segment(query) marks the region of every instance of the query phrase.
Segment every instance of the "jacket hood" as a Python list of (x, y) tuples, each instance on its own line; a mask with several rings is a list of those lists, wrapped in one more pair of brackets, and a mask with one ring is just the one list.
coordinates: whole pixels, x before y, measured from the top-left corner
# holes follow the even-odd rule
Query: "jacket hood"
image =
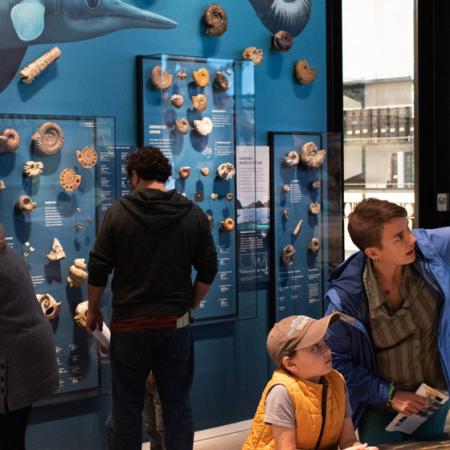
[(171, 225), (181, 220), (193, 207), (193, 203), (174, 190), (164, 191), (149, 188), (137, 190), (125, 195), (120, 201), (120, 204), (133, 216), (149, 228), (163, 228)]

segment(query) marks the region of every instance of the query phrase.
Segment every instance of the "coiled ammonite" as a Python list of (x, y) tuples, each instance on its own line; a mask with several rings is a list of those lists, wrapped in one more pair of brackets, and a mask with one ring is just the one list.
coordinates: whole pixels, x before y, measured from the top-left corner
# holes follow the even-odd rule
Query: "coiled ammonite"
[(217, 71), (215, 76), (214, 85), (215, 90), (219, 92), (223, 92), (227, 91), (229, 87), (229, 83), (228, 79), (222, 72), (218, 71)]
[(318, 168), (322, 166), (324, 162), (326, 156), (326, 152), (323, 148), (319, 150), (316, 144), (313, 141), (304, 143), (302, 146), (299, 154), (300, 156), (300, 164), (308, 168)]
[(272, 38), (273, 47), (277, 50), (282, 51), (287, 51), (291, 48), (292, 44), (292, 36), (289, 32), (281, 30), (275, 34)]
[(215, 3), (213, 3), (207, 7), (204, 13), (203, 17), (206, 27), (206, 34), (213, 36), (220, 36), (226, 31), (227, 27), (227, 15), (223, 7)]
[(63, 189), (68, 192), (72, 192), (78, 189), (81, 182), (81, 176), (76, 173), (74, 169), (70, 168), (65, 168), (61, 173), (59, 178), (60, 184)]
[(203, 94), (197, 94), (199, 95), (191, 96), (192, 105), (194, 109), (201, 112), (205, 111), (205, 110), (207, 106), (207, 99), (205, 95)]
[(151, 75), (151, 79), (153, 86), (159, 89), (168, 89), (172, 83), (173, 77), (173, 75), (169, 74), (166, 69), (162, 70), (160, 66), (155, 66), (152, 70)]
[(196, 83), (199, 87), (204, 87), (208, 84), (209, 80), (209, 73), (207, 69), (203, 67), (194, 72), (193, 70), (193, 78)]
[(308, 84), (312, 83), (315, 79), (317, 75), (317, 70), (310, 67), (307, 60), (299, 60), (295, 65), (294, 70), (297, 81), (302, 84)]
[(32, 136), (34, 146), (38, 153), (49, 156), (58, 153), (62, 148), (64, 144), (64, 134), (62, 129), (57, 123), (53, 122), (46, 122), (40, 126), (36, 132)]
[(184, 118), (177, 120), (175, 123), (177, 129), (180, 133), (184, 134), (188, 133), (190, 129), (190, 125), (187, 119), (185, 118)]
[(230, 217), (227, 218), (226, 218), (222, 221), (221, 222), (221, 229), (225, 232), (229, 232), (233, 230), (235, 226), (235, 224), (234, 220)]
[(19, 133), (15, 129), (9, 128), (4, 130), (0, 137), (0, 152), (13, 152), (17, 150), (21, 142)]
[(97, 154), (96, 150), (92, 147), (90, 146), (86, 146), (88, 147), (84, 147), (81, 151), (79, 150), (76, 151), (76, 155), (79, 162), (82, 167), (86, 169), (89, 169), (95, 166), (97, 162)]

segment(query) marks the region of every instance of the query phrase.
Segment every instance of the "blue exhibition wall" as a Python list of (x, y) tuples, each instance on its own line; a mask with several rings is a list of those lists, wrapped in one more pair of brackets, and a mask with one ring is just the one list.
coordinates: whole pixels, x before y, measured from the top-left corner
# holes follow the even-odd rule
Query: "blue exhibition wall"
[[(135, 29), (121, 30), (87, 40), (67, 42), (68, 33), (42, 44), (29, 46), (19, 67), (25, 66), (55, 45), (61, 49), (63, 55), (29, 86), (20, 82), (18, 74), (0, 94), (0, 114), (25, 114), (115, 117), (116, 145), (135, 145), (137, 141), (136, 55), (168, 54), (229, 59), (240, 59), (244, 47), (253, 46), (263, 49), (264, 62), (255, 68), (255, 117), (256, 145), (267, 145), (269, 131), (326, 131), (327, 106), (326, 53), (326, 0), (314, 0), (309, 21), (303, 31), (294, 38), (291, 50), (285, 53), (274, 51), (271, 46), (271, 33), (261, 22), (249, 0), (223, 0), (219, 2), (228, 13), (228, 30), (220, 37), (206, 37), (202, 20), (203, 9), (210, 3), (205, 0), (128, 0), (129, 4), (168, 17), (179, 24), (173, 29)], [(196, 373), (193, 391), (193, 400), (196, 429), (203, 429), (251, 418), (269, 373), (269, 366), (265, 349), (265, 340), (269, 324), (269, 290), (262, 289), (241, 297), (237, 320), (199, 326), (195, 328), (196, 348)], [(102, 383), (104, 396), (38, 408), (34, 411), (28, 439), (30, 449), (70, 449), (81, 448), (96, 450), (103, 448), (103, 422), (109, 410), (108, 380), (109, 372), (107, 363), (102, 363), (104, 379)], [(319, 73), (311, 85), (300, 85), (294, 80), (293, 67), (298, 59), (306, 59)], [(71, 9), (76, 5), (109, 3), (109, 0), (59, 0), (63, 8)], [(92, 23), (78, 25), (85, 33), (89, 32)], [(2, 61), (9, 57), (0, 42)], [(5, 6), (0, 6), (0, 17), (7, 12)], [(252, 315), (244, 313), (251, 304)], [(253, 0), (254, 4), (267, 2)]]

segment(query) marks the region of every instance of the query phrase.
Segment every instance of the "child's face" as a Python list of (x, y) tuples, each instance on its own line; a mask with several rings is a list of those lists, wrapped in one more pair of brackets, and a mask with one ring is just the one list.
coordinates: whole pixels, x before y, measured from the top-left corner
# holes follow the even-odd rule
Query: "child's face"
[(298, 377), (310, 380), (314, 382), (318, 382), (321, 376), (330, 372), (332, 368), (332, 356), (331, 351), (324, 339), (323, 339), (316, 344), (308, 348), (297, 350), (296, 354), (292, 357), (284, 357), (283, 360), (284, 367), (290, 372)]

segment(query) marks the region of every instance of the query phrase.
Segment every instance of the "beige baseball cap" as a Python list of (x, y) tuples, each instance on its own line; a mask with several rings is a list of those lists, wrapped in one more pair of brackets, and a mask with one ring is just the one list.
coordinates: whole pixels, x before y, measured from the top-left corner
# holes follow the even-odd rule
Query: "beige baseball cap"
[(278, 368), (282, 366), (282, 359), (286, 354), (295, 349), (302, 349), (310, 347), (320, 341), (325, 335), (330, 324), (343, 316), (339, 313), (334, 313), (319, 320), (303, 315), (296, 315), (285, 318), (275, 324), (269, 333), (267, 340), (267, 352)]

